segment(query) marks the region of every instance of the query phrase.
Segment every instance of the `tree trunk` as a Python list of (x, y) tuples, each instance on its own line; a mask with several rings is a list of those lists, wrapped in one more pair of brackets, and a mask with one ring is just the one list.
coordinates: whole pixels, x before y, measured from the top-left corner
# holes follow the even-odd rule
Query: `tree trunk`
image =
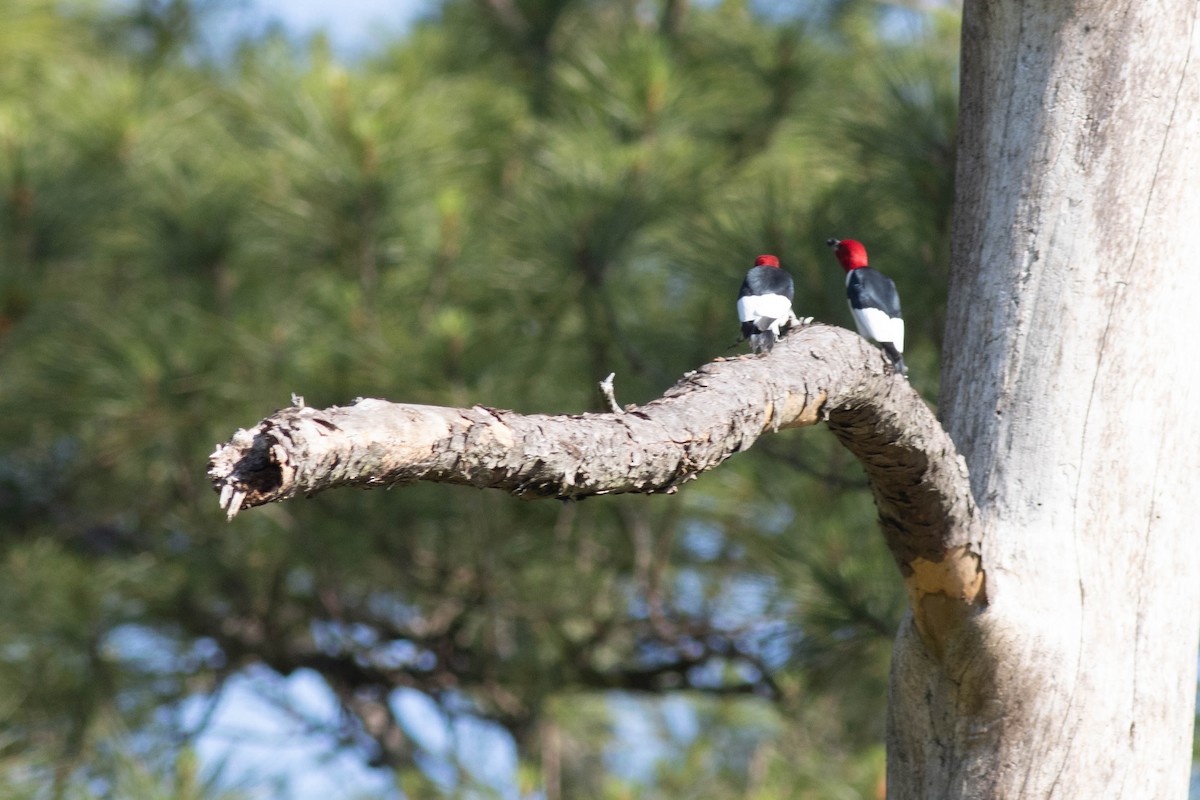
[(889, 796), (893, 798), (1185, 798), (1188, 790), (1200, 615), (1200, 561), (1192, 517), (1200, 470), (1200, 394), (1188, 318), (1200, 304), (1196, 258), (1200, 250), (1200, 52), (1196, 0), (1101, 2), (1097, 0), (968, 0), (964, 12), (961, 116), (953, 261), (940, 411), (948, 431), (967, 460), (979, 517), (989, 606), (947, 637), (945, 659), (937, 660), (907, 624), (897, 639), (889, 717)]

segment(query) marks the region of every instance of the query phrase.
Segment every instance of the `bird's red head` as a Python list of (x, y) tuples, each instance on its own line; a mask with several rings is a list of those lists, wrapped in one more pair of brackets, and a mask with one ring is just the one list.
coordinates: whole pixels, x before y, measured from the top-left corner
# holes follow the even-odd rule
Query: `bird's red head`
[(827, 245), (833, 248), (835, 255), (844, 270), (848, 272), (852, 270), (868, 266), (868, 259), (865, 247), (859, 242), (855, 240), (839, 240), (831, 238), (827, 240)]
[(760, 255), (755, 259), (754, 266), (765, 266), (779, 268), (780, 264), (779, 259), (773, 255)]

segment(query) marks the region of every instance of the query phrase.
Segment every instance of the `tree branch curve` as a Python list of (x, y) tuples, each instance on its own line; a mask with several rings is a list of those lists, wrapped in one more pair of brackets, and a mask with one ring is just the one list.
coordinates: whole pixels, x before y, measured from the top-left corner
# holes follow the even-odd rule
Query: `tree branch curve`
[(761, 434), (823, 422), (863, 465), (871, 484), (884, 536), (904, 577), (920, 629), (943, 628), (941, 617), (983, 607), (985, 597), (975, 509), (965, 463), (927, 404), (869, 343), (846, 329), (816, 323), (791, 332), (768, 356), (718, 359), (690, 372), (659, 398), (621, 413), (529, 415), (483, 406), (452, 408), (360, 399), (352, 405), (318, 410), (301, 405), (282, 409), (249, 430), (239, 430), (210, 456), (209, 476), (230, 519), (246, 508), (341, 486), (386, 487), (424, 480), (504, 490), (518, 497), (572, 499), (605, 494), (670, 492), (753, 444)]

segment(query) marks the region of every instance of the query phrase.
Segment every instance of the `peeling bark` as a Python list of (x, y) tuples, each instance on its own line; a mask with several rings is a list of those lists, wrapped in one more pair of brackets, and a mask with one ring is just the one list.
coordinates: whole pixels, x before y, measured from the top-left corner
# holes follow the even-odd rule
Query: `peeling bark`
[[(764, 433), (827, 422), (836, 437), (858, 457), (868, 473), (886, 540), (908, 585), (924, 634), (932, 643), (984, 604), (983, 577), (966, 466), (926, 403), (871, 345), (848, 330), (813, 324), (786, 336), (769, 356), (714, 360), (688, 375), (658, 399), (618, 414), (528, 415), (483, 406), (446, 408), (363, 399), (348, 407), (283, 409), (249, 430), (240, 430), (211, 456), (209, 474), (231, 519), (241, 509), (342, 486), (383, 487), (423, 480), (500, 489), (520, 497), (573, 499), (602, 494), (670, 492), (751, 445)], [(926, 621), (925, 607), (941, 609)]]

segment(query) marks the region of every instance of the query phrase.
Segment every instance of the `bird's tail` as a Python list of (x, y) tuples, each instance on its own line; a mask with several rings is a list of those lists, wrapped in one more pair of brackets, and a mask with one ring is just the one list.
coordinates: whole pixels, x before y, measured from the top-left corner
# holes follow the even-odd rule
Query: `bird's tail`
[(779, 337), (775, 330), (775, 319), (767, 317), (760, 317), (754, 320), (742, 322), (742, 336), (726, 349), (731, 349), (749, 338), (752, 353), (769, 353)]
[(770, 353), (778, 338), (774, 331), (769, 328), (756, 335), (751, 337), (752, 345), (752, 349), (759, 352)]
[(892, 343), (888, 342), (881, 342), (882, 347), (892, 362), (897, 372), (907, 378), (907, 368), (902, 355)]

